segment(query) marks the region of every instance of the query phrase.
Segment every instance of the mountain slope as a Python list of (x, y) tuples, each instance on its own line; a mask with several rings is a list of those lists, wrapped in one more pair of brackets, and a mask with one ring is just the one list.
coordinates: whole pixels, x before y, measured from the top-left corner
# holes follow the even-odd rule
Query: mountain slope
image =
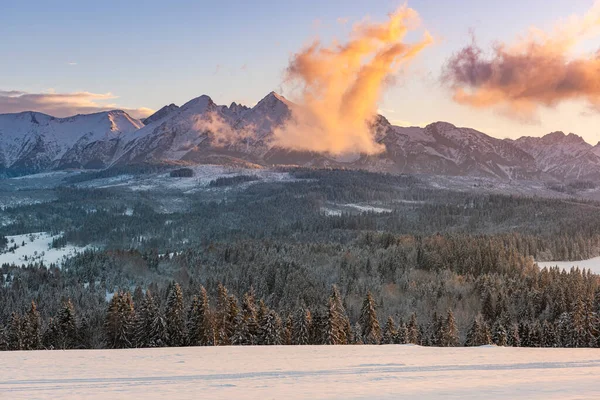
[(600, 145), (593, 147), (578, 136), (556, 132), (540, 138), (526, 137), (515, 140), (501, 140), (469, 128), (461, 128), (445, 122), (436, 122), (423, 128), (392, 126), (383, 116), (376, 116), (371, 124), (374, 138), (386, 147), (383, 153), (370, 156), (357, 154), (341, 156), (280, 148), (273, 145), (273, 132), (291, 118), (297, 105), (273, 91), (251, 108), (235, 103), (228, 106), (215, 104), (209, 96), (200, 96), (179, 107), (173, 104), (165, 106), (142, 122), (134, 119), (121, 110), (60, 119), (34, 112), (0, 115), (0, 171), (6, 175), (30, 173), (53, 168), (105, 168), (109, 166), (151, 162), (173, 162), (227, 164), (295, 165), (315, 167), (338, 167), (397, 173), (412, 173), (492, 177), (503, 179), (600, 179)]
[(66, 118), (56, 118), (45, 114), (33, 112), (26, 112), (15, 114), (0, 114), (0, 170), (6, 175), (17, 175), (41, 171), (51, 168), (78, 167), (84, 167), (80, 159), (75, 153), (84, 149), (89, 145), (98, 142), (109, 142), (118, 138), (125, 133), (136, 131), (143, 126), (142, 122), (131, 117), (123, 111), (117, 110), (86, 115), (78, 115)]
[(530, 154), (535, 160), (537, 168), (546, 174), (558, 179), (567, 179), (571, 180), (576, 179), (596, 179), (600, 178), (600, 156), (594, 150), (593, 146), (585, 142), (581, 137), (571, 133), (566, 135), (562, 132), (554, 132), (542, 137), (522, 137), (510, 142), (519, 148)]

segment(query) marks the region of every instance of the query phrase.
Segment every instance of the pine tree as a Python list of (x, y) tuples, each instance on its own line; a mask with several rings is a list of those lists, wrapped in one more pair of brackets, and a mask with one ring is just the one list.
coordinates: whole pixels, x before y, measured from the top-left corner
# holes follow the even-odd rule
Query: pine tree
[(520, 339), (518, 326), (514, 324), (512, 324), (508, 332), (508, 346), (515, 347), (521, 347), (521, 339)]
[(74, 306), (69, 298), (63, 305), (58, 315), (57, 320), (60, 334), (59, 339), (59, 348), (64, 349), (71, 349), (75, 348), (78, 342), (77, 326), (74, 308)]
[(466, 337), (465, 346), (469, 347), (478, 346), (479, 346), (478, 339), (479, 332), (481, 328), (480, 327), (480, 323), (478, 318), (475, 318), (471, 327), (467, 333)]
[(36, 303), (32, 300), (31, 305), (29, 310), (23, 319), (23, 350), (37, 350), (42, 348), (42, 338), (40, 326), (41, 322), (39, 313), (37, 309)]
[(492, 331), (493, 338), (492, 339), (494, 343), (498, 346), (503, 346), (501, 347), (507, 346), (508, 342), (508, 333), (506, 329), (500, 320), (498, 318), (494, 324)]
[(489, 323), (495, 320), (496, 318), (492, 295), (490, 291), (487, 291), (487, 292), (483, 299), (482, 306), (482, 314), (486, 322)]
[(536, 320), (534, 323), (530, 324), (529, 331), (529, 335), (530, 347), (541, 347), (542, 345), (542, 329), (540, 323)]
[(136, 314), (133, 341), (136, 347), (162, 347), (167, 346), (167, 325), (150, 291), (151, 290), (147, 290), (145, 295), (138, 308)]
[(397, 330), (393, 319), (391, 316), (387, 318), (386, 325), (385, 324), (384, 331), (382, 340), (382, 344), (394, 344), (396, 336), (397, 336)]
[(282, 345), (282, 324), (281, 320), (279, 316), (275, 311), (271, 310), (264, 316), (259, 328), (259, 344), (264, 345)]
[(176, 347), (185, 346), (187, 337), (185, 330), (183, 295), (180, 285), (177, 283), (173, 283), (170, 288), (167, 299), (165, 313), (165, 318), (167, 329), (167, 342), (169, 347)]
[(23, 334), (22, 327), (21, 316), (14, 311), (11, 315), (8, 325), (7, 332), (7, 342), (9, 350), (23, 350)]
[(521, 321), (518, 325), (518, 332), (520, 340), (521, 347), (532, 347), (530, 340), (530, 334), (529, 325), (525, 321)]
[(231, 328), (228, 324), (228, 318), (230, 307), (230, 301), (228, 291), (220, 282), (217, 288), (217, 300), (215, 318), (216, 339), (219, 345), (226, 345), (230, 344), (231, 332)]
[(297, 345), (307, 345), (311, 343), (311, 338), (310, 336), (312, 320), (312, 316), (309, 309), (304, 308), (300, 308), (293, 319), (292, 336), (292, 344)]
[(407, 326), (407, 343), (412, 344), (420, 344), (420, 336), (419, 327), (418, 325), (416, 313), (412, 313), (409, 322)]
[(205, 288), (201, 285), (199, 296), (194, 298), (189, 314), (188, 331), (189, 329), (190, 343), (193, 346), (209, 346), (215, 344), (215, 334), (210, 311), (208, 296)]
[(312, 324), (310, 325), (311, 331), (310, 335), (311, 339), (311, 344), (316, 345), (320, 345), (325, 344), (325, 340), (327, 324), (327, 317), (325, 313), (321, 309), (317, 309), (313, 314)]
[(442, 346), (444, 338), (444, 321), (442, 317), (438, 315), (435, 311), (432, 318), (432, 322), (429, 331), (430, 331), (429, 340), (431, 346), (440, 347)]
[(292, 337), (293, 323), (292, 316), (288, 315), (284, 329), (283, 340), (283, 344), (286, 345), (291, 345), (292, 343)]
[(492, 341), (492, 337), (490, 329), (488, 324), (486, 321), (482, 321), (480, 327), (481, 327), (478, 338), (480, 345), (489, 345), (493, 343)]
[(408, 329), (405, 323), (401, 322), (398, 328), (397, 333), (395, 340), (396, 345), (397, 344), (405, 344), (409, 343), (408, 340)]
[(378, 319), (376, 313), (376, 304), (370, 292), (368, 292), (363, 303), (359, 320), (359, 322), (362, 328), (362, 339), (364, 344), (379, 344), (381, 340), (381, 331)]
[(345, 328), (344, 330), (346, 314), (342, 303), (341, 296), (335, 284), (332, 288), (332, 293), (328, 302), (328, 310), (326, 322), (324, 343), (330, 345), (348, 344)]
[(542, 347), (551, 348), (557, 346), (556, 341), (557, 340), (555, 330), (553, 325), (547, 321), (544, 321), (542, 327), (542, 344), (541, 342)]
[(245, 294), (242, 301), (241, 316), (236, 323), (236, 331), (234, 343), (240, 345), (251, 345), (256, 344), (258, 331), (258, 322), (257, 309), (255, 301), (255, 297), (253, 287)]
[(442, 346), (447, 347), (454, 347), (459, 345), (459, 334), (455, 319), (453, 313), (451, 309), (448, 309), (447, 315), (443, 330), (443, 335)]
[(132, 339), (133, 326), (135, 321), (135, 314), (132, 297), (129, 292), (119, 292), (114, 294), (109, 304), (105, 322), (105, 331), (107, 342), (109, 348), (128, 348), (133, 346)]

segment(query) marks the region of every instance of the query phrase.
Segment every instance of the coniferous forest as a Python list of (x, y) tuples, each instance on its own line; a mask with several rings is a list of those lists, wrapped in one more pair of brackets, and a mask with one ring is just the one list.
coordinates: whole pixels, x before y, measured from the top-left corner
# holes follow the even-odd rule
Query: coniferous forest
[[(122, 187), (95, 187), (89, 182), (110, 177), (108, 172), (79, 175), (41, 194), (49, 201), (6, 207), (0, 214), (8, 222), (0, 228), (0, 251), (11, 252), (20, 246), (4, 236), (43, 231), (58, 235), (51, 247), (89, 246), (60, 265), (36, 263), (2, 264), (0, 276), (0, 348), (7, 350), (232, 345), (383, 344), (410, 343), (428, 346), (447, 346), (600, 347), (600, 288), (598, 277), (588, 271), (539, 268), (534, 261), (584, 259), (600, 255), (600, 204), (575, 198), (553, 198), (492, 194), (475, 190), (453, 190), (429, 187), (418, 176), (395, 176), (362, 172), (294, 169), (281, 171), (289, 179), (268, 181), (255, 177), (214, 179), (195, 192), (131, 191)], [(177, 173), (167, 179), (187, 179)]]

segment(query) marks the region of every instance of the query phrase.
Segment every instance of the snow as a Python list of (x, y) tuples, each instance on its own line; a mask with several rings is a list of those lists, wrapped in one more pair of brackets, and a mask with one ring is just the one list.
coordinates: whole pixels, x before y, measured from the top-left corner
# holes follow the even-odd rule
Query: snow
[(46, 232), (41, 232), (37, 233), (32, 233), (9, 236), (5, 236), (8, 240), (8, 249), (15, 244), (19, 247), (13, 252), (6, 251), (0, 254), (0, 265), (7, 263), (19, 265), (39, 262), (43, 262), (47, 266), (53, 263), (59, 266), (65, 259), (73, 256), (79, 252), (84, 250), (88, 247), (80, 247), (69, 245), (59, 249), (54, 249), (50, 248), (53, 239), (60, 237), (62, 235), (52, 235)]
[[(165, 190), (169, 191), (176, 190), (182, 191), (185, 193), (192, 193), (198, 190), (207, 189), (211, 181), (223, 177), (232, 177), (240, 175), (250, 175), (258, 177), (262, 182), (288, 182), (297, 180), (290, 174), (286, 172), (279, 172), (266, 169), (256, 169), (232, 167), (226, 167), (215, 165), (198, 165), (187, 167), (194, 171), (194, 177), (171, 177), (169, 173), (151, 174), (142, 176), (126, 175), (122, 175), (115, 177), (99, 179), (76, 184), (81, 187), (94, 187), (98, 188), (123, 187), (135, 192)], [(242, 185), (247, 185), (252, 184), (252, 181)], [(220, 188), (215, 190), (224, 190)]]
[(595, 274), (600, 274), (600, 257), (596, 257), (590, 259), (579, 261), (561, 261), (539, 262), (537, 263), (540, 268), (548, 267), (549, 268), (558, 266), (560, 268), (568, 271), (573, 267), (579, 268), (580, 270), (584, 269), (589, 270)]
[(381, 213), (385, 213), (392, 212), (392, 209), (377, 207), (371, 205), (351, 204), (353, 203), (343, 204), (338, 204), (334, 203), (329, 207), (322, 207), (321, 212), (328, 216), (341, 216), (344, 211), (372, 212), (380, 214)]
[(376, 207), (368, 205), (350, 204), (345, 204), (344, 206), (356, 209), (362, 212), (368, 212), (381, 213), (392, 212), (392, 210), (391, 209)]
[(22, 157), (31, 157), (30, 152), (34, 150), (36, 141), (38, 137), (44, 144), (45, 154), (50, 160), (57, 160), (77, 143), (81, 145), (101, 140), (108, 140), (119, 137), (123, 134), (135, 131), (143, 127), (143, 123), (132, 118), (123, 111), (116, 110), (85, 115), (78, 115), (66, 118), (55, 118), (45, 114), (34, 112), (26, 112), (14, 114), (0, 114), (0, 161), (4, 161), (4, 166), (10, 166)]
[(591, 399), (600, 397), (600, 349), (537, 349), (488, 347), (474, 348), (430, 348), (392, 345), (387, 346), (208, 347), (117, 350), (3, 352), (0, 367), (0, 398), (21, 399), (82, 399), (130, 398), (161, 399), (175, 398), (184, 399), (200, 398), (215, 399), (399, 399)]

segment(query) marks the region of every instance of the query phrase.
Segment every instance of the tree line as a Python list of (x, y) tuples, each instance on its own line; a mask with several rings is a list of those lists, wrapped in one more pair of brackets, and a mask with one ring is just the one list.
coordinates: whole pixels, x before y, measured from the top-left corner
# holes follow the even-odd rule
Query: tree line
[(253, 288), (244, 294), (241, 301), (221, 284), (217, 287), (216, 304), (212, 304), (205, 288), (201, 285), (186, 305), (181, 285), (172, 282), (167, 289), (167, 297), (163, 306), (149, 289), (136, 288), (134, 292), (124, 291), (115, 292), (102, 316), (102, 329), (98, 333), (87, 318), (79, 318), (71, 300), (65, 301), (57, 313), (46, 321), (42, 319), (34, 301), (24, 314), (13, 312), (6, 326), (0, 329), (0, 350), (11, 350), (175, 347), (190, 346), (282, 345), (412, 344), (443, 347), (491, 345), (521, 347), (600, 347), (600, 322), (598, 318), (600, 303), (600, 290), (596, 289), (593, 298), (578, 298), (572, 310), (559, 312), (555, 320), (511, 322), (506, 310), (507, 306), (504, 298), (493, 299), (491, 292), (486, 292), (481, 309), (469, 328), (463, 342), (452, 310), (448, 309), (445, 315), (434, 314), (427, 324), (420, 323), (415, 312), (405, 320), (388, 316), (383, 324), (378, 315), (376, 300), (370, 292), (364, 296), (357, 321), (351, 321), (345, 309), (344, 301), (337, 286), (333, 285), (326, 303), (312, 308), (302, 306), (293, 312), (283, 313), (269, 308), (262, 298), (257, 300)]

